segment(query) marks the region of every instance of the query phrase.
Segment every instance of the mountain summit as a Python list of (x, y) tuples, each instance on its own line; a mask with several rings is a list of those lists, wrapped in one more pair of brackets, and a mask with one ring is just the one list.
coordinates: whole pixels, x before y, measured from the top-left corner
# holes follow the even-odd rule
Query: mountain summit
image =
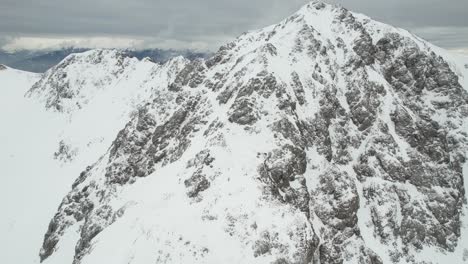
[[(84, 167), (65, 196), (46, 230), (39, 260), (46, 264), (139, 263), (403, 263), (462, 263), (468, 260), (468, 222), (466, 188), (468, 137), (468, 70), (463, 66), (468, 60), (455, 57), (404, 30), (389, 26), (339, 7), (314, 1), (278, 24), (245, 34), (223, 47), (210, 59), (189, 61), (177, 57), (163, 65), (121, 57), (114, 51), (94, 51), (69, 57), (45, 74), (26, 94), (51, 112), (89, 132), (78, 141), (70, 129), (57, 137), (58, 155), (73, 165), (90, 159), (79, 158), (102, 151), (89, 167)], [(84, 143), (94, 138), (103, 138), (98, 149)], [(109, 125), (96, 130), (91, 127), (101, 121)], [(112, 105), (112, 111), (97, 111)]]

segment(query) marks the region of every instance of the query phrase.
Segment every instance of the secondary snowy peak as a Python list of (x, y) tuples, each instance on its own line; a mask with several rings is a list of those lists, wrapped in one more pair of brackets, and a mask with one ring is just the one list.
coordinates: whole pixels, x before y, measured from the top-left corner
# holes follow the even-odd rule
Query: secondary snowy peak
[[(72, 150), (76, 153), (84, 149), (94, 150), (95, 154), (85, 152), (81, 154), (90, 157), (95, 157), (89, 163), (93, 162), (104, 153), (117, 133), (130, 119), (138, 111), (137, 109), (152, 101), (159, 91), (173, 82), (177, 74), (189, 61), (180, 57), (175, 58), (162, 65), (157, 64), (145, 59), (141, 61), (127, 57), (118, 51), (109, 51), (97, 50), (78, 55), (79, 59), (72, 59), (66, 68), (66, 76), (74, 76), (69, 78), (63, 78), (57, 83), (48, 81), (41, 87), (41, 80), (33, 86), (28, 95), (32, 95), (38, 87), (46, 88), (40, 93), (47, 99), (53, 98), (63, 111), (71, 115), (63, 131), (58, 153), (61, 154), (60, 148)], [(51, 86), (61, 90), (66, 89), (74, 92), (74, 96), (68, 97), (58, 93), (58, 97), (52, 97)], [(89, 69), (94, 68), (92, 77), (83, 73), (83, 69)], [(51, 76), (61, 76), (61, 68), (56, 68)], [(96, 145), (100, 148), (88, 148)]]
[(161, 66), (142, 83), (148, 97), (118, 134), (104, 155), (80, 174), (49, 225), (40, 254), (45, 263), (213, 263), (460, 263), (466, 260), (468, 214), (465, 194), (466, 158), (468, 147), (468, 99), (466, 70), (459, 61), (407, 32), (371, 20), (342, 8), (313, 1), (279, 24), (245, 34), (223, 47), (210, 59), (181, 62), (179, 58)]
[(138, 59), (128, 57), (124, 53), (114, 50), (93, 50), (82, 53), (71, 54), (56, 66), (46, 72), (42, 78), (31, 88), (27, 95), (30, 97), (36, 97), (45, 102), (46, 108), (61, 112), (71, 113), (82, 108), (97, 94), (103, 90), (108, 89), (112, 89), (119, 81), (124, 76), (135, 69), (139, 63)]
[(61, 132), (61, 139), (57, 148), (56, 158), (64, 162), (69, 162), (77, 156), (87, 157), (90, 164), (105, 152), (115, 135), (128, 121), (133, 113), (140, 107), (151, 101), (153, 97), (161, 87), (165, 87), (174, 80), (178, 72), (184, 68), (189, 61), (181, 57), (174, 58), (162, 65), (154, 63), (147, 59), (139, 60), (128, 56), (124, 53), (114, 50), (93, 50), (79, 54), (72, 54), (58, 65), (47, 72), (26, 94), (31, 100), (43, 103), (48, 111), (60, 113), (58, 117), (65, 117)]
[[(95, 158), (90, 163), (105, 152), (116, 133), (128, 122), (131, 114), (139, 107), (151, 101), (156, 89), (167, 86), (188, 61), (180, 57), (175, 58), (162, 65), (154, 63), (146, 59), (140, 60), (128, 56), (122, 52), (114, 50), (93, 50), (82, 53), (70, 55), (59, 64), (44, 74), (40, 80), (34, 84), (26, 94), (26, 96), (45, 105), (46, 109), (54, 112), (63, 113), (66, 121), (63, 125), (60, 142), (56, 154), (57, 158), (67, 163), (79, 155)], [(94, 155), (88, 151), (95, 151)]]

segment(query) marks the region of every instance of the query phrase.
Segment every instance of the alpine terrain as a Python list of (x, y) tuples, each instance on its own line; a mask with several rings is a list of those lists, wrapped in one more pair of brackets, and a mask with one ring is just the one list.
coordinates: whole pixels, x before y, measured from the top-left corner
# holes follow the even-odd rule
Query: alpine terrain
[(340, 7), (314, 1), (278, 24), (244, 34), (221, 48), (211, 58), (190, 60), (178, 56), (161, 65), (147, 59), (139, 60), (114, 50), (93, 50), (71, 55), (43, 74), (26, 73), (4, 66), (0, 68), (1, 163), (2, 169), (0, 258), (2, 263), (87, 264), (114, 263), (256, 263), (295, 264), (468, 263), (468, 203), (466, 197), (468, 170), (468, 58), (451, 54), (403, 30), (380, 23)]

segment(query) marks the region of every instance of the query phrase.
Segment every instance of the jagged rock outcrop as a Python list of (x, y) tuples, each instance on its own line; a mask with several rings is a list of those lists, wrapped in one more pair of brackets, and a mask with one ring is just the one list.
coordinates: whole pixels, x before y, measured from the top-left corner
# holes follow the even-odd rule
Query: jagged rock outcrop
[[(53, 263), (50, 257), (70, 244), (74, 245), (74, 264), (90, 263), (104, 257), (109, 247), (129, 249), (112, 257), (114, 261), (173, 263), (193, 262), (208, 263), (443, 263), (424, 254), (431, 251), (436, 257), (452, 256), (461, 263), (466, 234), (462, 224), (467, 209), (463, 168), (468, 148), (468, 92), (460, 80), (457, 69), (428, 44), (402, 30), (378, 23), (345, 9), (313, 1), (279, 24), (245, 34), (223, 47), (209, 60), (196, 60), (175, 68), (169, 81), (143, 100), (134, 115), (120, 131), (107, 152), (80, 175), (49, 225), (40, 255), (43, 262)], [(30, 92), (51, 92), (53, 100), (45, 105), (61, 110), (65, 99), (81, 104), (76, 98), (81, 93), (61, 84), (45, 88), (39, 82)], [(80, 231), (76, 241), (61, 241), (73, 227)], [(127, 59), (116, 59), (118, 75), (127, 70)], [(48, 77), (64, 81), (57, 70)], [(122, 240), (111, 241), (118, 233)], [(106, 65), (104, 60), (94, 65)]]

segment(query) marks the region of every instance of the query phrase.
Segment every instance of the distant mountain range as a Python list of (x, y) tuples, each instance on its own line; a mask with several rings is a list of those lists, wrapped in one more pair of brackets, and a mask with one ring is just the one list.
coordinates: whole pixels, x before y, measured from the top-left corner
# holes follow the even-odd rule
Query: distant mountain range
[[(65, 48), (65, 49), (41, 51), (34, 51), (24, 50), (13, 52), (8, 52), (0, 49), (0, 64), (4, 64), (14, 68), (30, 72), (41, 73), (56, 65), (66, 57), (71, 54), (84, 52), (91, 49), (75, 48)], [(189, 50), (155, 49), (147, 49), (145, 50), (125, 50), (126, 53), (131, 56), (140, 59), (147, 57), (151, 58), (154, 61), (163, 63), (172, 58), (181, 55), (188, 59), (201, 58), (206, 58), (209, 54), (205, 52), (198, 52)]]

